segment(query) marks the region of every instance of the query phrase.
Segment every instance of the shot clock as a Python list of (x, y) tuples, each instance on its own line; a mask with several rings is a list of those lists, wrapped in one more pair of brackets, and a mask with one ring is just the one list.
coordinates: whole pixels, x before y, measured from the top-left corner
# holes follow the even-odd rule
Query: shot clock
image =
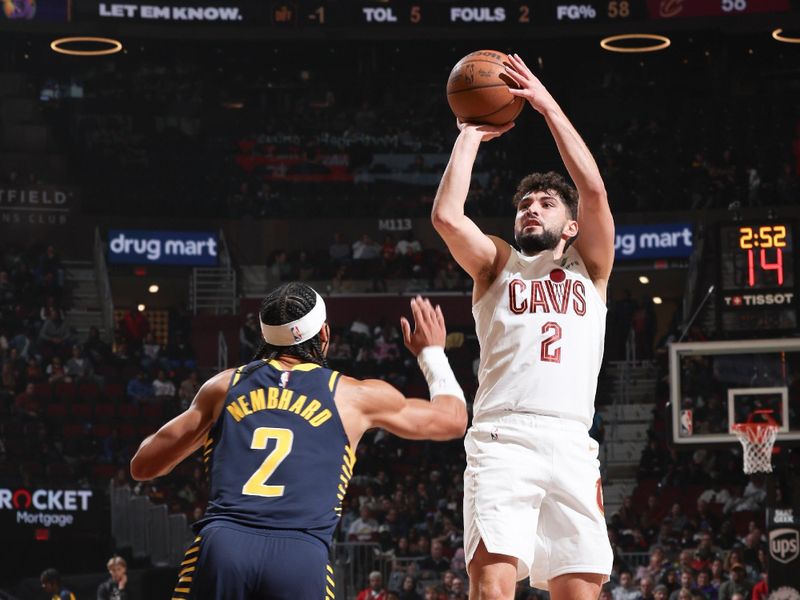
[(725, 223), (719, 228), (719, 309), (720, 325), (723, 332), (764, 331), (770, 330), (787, 331), (797, 327), (797, 300), (795, 296), (796, 267), (795, 262), (795, 243), (793, 233), (794, 224), (790, 221), (743, 221), (735, 224)]

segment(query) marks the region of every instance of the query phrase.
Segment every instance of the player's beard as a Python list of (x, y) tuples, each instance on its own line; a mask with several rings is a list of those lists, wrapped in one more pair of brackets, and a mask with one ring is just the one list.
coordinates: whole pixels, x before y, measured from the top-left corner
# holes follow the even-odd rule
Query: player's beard
[(543, 229), (541, 233), (526, 233), (519, 232), (515, 233), (515, 239), (517, 244), (524, 254), (529, 255), (534, 255), (545, 250), (554, 250), (561, 239), (560, 233), (556, 231), (550, 231)]

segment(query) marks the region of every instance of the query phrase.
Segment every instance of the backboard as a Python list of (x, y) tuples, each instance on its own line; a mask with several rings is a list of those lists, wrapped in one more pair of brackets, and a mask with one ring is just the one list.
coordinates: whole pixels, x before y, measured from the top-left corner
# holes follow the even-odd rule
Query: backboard
[(738, 442), (732, 431), (733, 424), (771, 419), (779, 426), (777, 442), (800, 442), (800, 339), (770, 339), (680, 343), (670, 345), (670, 381), (672, 432), (672, 443), (679, 445), (729, 444)]

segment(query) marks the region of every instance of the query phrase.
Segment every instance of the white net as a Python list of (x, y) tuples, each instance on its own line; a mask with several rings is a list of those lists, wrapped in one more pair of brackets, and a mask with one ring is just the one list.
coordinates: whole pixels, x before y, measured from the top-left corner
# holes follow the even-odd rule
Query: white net
[(744, 474), (761, 473), (771, 473), (773, 469), (771, 459), (772, 451), (779, 429), (777, 425), (762, 423), (745, 423), (734, 425), (733, 431), (741, 443), (743, 448)]

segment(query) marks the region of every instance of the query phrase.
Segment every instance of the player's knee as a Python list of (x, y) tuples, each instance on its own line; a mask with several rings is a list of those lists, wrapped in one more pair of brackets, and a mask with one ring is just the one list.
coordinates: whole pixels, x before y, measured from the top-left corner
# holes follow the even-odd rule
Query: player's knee
[(514, 586), (512, 585), (510, 589), (505, 589), (509, 586), (503, 584), (500, 580), (494, 579), (488, 579), (478, 582), (478, 600), (513, 600), (514, 596)]

